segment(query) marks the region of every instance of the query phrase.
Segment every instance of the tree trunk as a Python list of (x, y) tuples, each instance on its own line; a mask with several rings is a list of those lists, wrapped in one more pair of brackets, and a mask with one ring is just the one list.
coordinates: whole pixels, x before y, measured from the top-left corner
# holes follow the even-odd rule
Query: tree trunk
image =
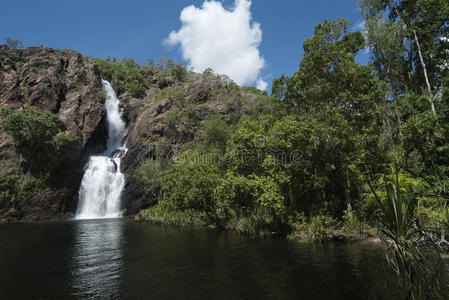
[(350, 193), (351, 186), (349, 178), (349, 172), (347, 168), (346, 170), (346, 193), (345, 191), (346, 197), (346, 203), (347, 211), (348, 215), (350, 215), (352, 211), (351, 202), (350, 200), (350, 196), (351, 192)]
[(435, 115), (437, 114), (436, 111), (434, 101), (434, 99), (430, 83), (429, 81), (425, 63), (422, 54), (421, 49), (417, 35), (416, 30), (414, 30), (415, 39), (417, 46), (419, 56), (421, 64), (422, 65), (426, 83), (430, 99), (431, 106), (433, 114)]

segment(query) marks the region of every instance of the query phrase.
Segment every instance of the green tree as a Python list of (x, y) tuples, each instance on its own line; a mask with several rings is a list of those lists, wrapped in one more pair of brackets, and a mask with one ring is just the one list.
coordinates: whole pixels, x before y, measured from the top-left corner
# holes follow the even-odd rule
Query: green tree
[(436, 114), (438, 92), (442, 89), (443, 80), (447, 75), (449, 70), (445, 65), (449, 57), (449, 43), (446, 38), (449, 34), (449, 25), (447, 21), (449, 10), (449, 4), (443, 0), (420, 0), (414, 1), (402, 0), (398, 1), (378, 0), (361, 0), (360, 5), (367, 29), (367, 37), (372, 50), (374, 62), (381, 76), (388, 80), (391, 85), (394, 94), (398, 95), (407, 92), (418, 94), (425, 93), (431, 105), (432, 112)]
[(179, 158), (179, 162), (172, 166), (167, 172), (164, 179), (163, 191), (164, 195), (159, 202), (170, 210), (177, 211), (192, 211), (204, 214), (209, 222), (214, 224), (220, 228), (224, 228), (223, 215), (220, 211), (216, 200), (213, 196), (214, 189), (218, 185), (220, 177), (220, 173), (216, 165), (205, 162), (195, 160), (193, 154), (190, 151), (185, 153)]
[(29, 164), (33, 171), (44, 171), (56, 167), (61, 161), (66, 151), (70, 148), (78, 144), (79, 139), (66, 136), (62, 133), (66, 128), (65, 123), (56, 115), (48, 111), (42, 111), (30, 108), (18, 111), (9, 109), (3, 109), (0, 114), (4, 121), (2, 125), (2, 129), (9, 133), (13, 138), (18, 152), (23, 155), (25, 159), (29, 161)]
[(138, 64), (131, 58), (126, 58), (121, 61), (114, 57), (108, 57), (104, 59), (96, 59), (95, 61), (100, 71), (101, 77), (109, 81), (114, 80), (124, 82), (125, 91), (129, 93), (129, 95), (136, 98), (140, 98), (144, 97), (147, 88), (147, 84), (145, 79), (142, 74), (144, 72)]
[(227, 141), (229, 137), (229, 133), (228, 126), (222, 118), (216, 116), (204, 121), (204, 131), (202, 136), (207, 145), (214, 147), (224, 153), (225, 151)]
[(172, 64), (168, 66), (170, 66), (170, 71), (171, 77), (172, 75), (174, 79), (180, 82), (184, 81), (187, 75), (186, 66), (186, 64), (184, 63), (180, 63), (176, 64)]
[[(323, 176), (329, 178), (329, 185), (334, 185), (329, 194), (326, 184), (322, 183), (322, 194), (329, 198), (333, 193), (337, 198), (344, 198), (347, 210), (351, 210), (351, 197), (360, 198), (357, 191), (361, 175), (366, 167), (375, 168), (375, 164), (366, 164), (366, 158), (381, 158), (378, 154), (382, 124), (381, 112), (383, 103), (385, 99), (384, 87), (375, 74), (371, 66), (361, 66), (355, 62), (355, 56), (364, 46), (364, 38), (360, 32), (348, 32), (348, 22), (342, 18), (335, 21), (327, 21), (316, 26), (313, 37), (304, 42), (304, 56), (297, 70), (293, 76), (289, 77), (282, 76), (278, 79), (273, 81), (273, 94), (288, 106), (291, 112), (311, 116), (320, 132), (318, 136), (320, 157), (325, 158), (317, 164)], [(341, 205), (337, 205), (332, 209), (337, 211)], [(341, 195), (337, 190), (346, 191)], [(329, 157), (326, 153), (332, 153)], [(334, 179), (330, 180), (331, 175)]]

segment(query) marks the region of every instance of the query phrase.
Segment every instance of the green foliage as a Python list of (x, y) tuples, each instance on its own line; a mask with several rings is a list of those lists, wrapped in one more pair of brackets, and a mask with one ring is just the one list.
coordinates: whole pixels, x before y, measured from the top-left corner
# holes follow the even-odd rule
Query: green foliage
[(169, 140), (164, 137), (162, 137), (156, 142), (155, 143), (155, 157), (158, 161), (158, 162), (164, 166), (165, 166), (171, 161), (172, 149), (171, 145)]
[(174, 62), (170, 59), (164, 56), (159, 58), (158, 59), (156, 63), (156, 68), (159, 70), (169, 70), (173, 68), (174, 66)]
[(227, 141), (229, 137), (229, 132), (228, 127), (224, 121), (219, 117), (216, 116), (204, 121), (204, 127), (203, 138), (206, 144), (216, 148), (223, 152), (225, 151)]
[(106, 99), (107, 96), (105, 91), (103, 89), (99, 89), (101, 90), (98, 90), (97, 95), (97, 99), (100, 103), (104, 103)]
[(82, 68), (78, 71), (77, 76), (78, 74), (78, 80), (81, 84), (82, 83), (86, 80), (87, 76), (87, 74), (86, 69)]
[(182, 107), (186, 104), (184, 102), (185, 94), (184, 89), (182, 86), (176, 85), (177, 86), (173, 86), (162, 89), (157, 97), (158, 100), (166, 99), (170, 99), (170, 102), (177, 106)]
[(155, 143), (151, 150), (151, 157), (140, 165), (136, 171), (135, 176), (142, 186), (144, 190), (147, 194), (151, 194), (156, 197), (160, 195), (159, 194), (163, 185), (165, 173), (172, 161), (172, 148), (170, 142), (164, 137)]
[(66, 136), (60, 133), (66, 129), (65, 123), (59, 119), (57, 115), (47, 111), (41, 111), (30, 108), (18, 111), (6, 109), (1, 110), (1, 116), (4, 120), (2, 125), (2, 129), (9, 133), (13, 138), (18, 152), (24, 156), (29, 162), (32, 171), (37, 171), (41, 172), (49, 170), (59, 165), (67, 150), (78, 145), (79, 139)]
[(188, 211), (190, 210), (205, 214), (209, 222), (213, 223), (221, 229), (224, 225), (222, 221), (223, 216), (218, 209), (217, 203), (212, 196), (215, 188), (218, 184), (220, 178), (218, 168), (214, 165), (206, 163), (191, 161), (192, 157), (187, 152), (179, 158), (180, 162), (172, 166), (167, 173), (164, 179), (164, 187), (163, 185), (164, 197), (159, 202), (173, 211)]
[(318, 215), (316, 216), (312, 216), (310, 220), (310, 223), (308, 231), (309, 231), (310, 238), (314, 240), (323, 241), (328, 236), (330, 232), (330, 228), (334, 222), (335, 221), (331, 218), (333, 217), (325, 216)]
[(0, 114), (4, 120), (2, 127), (3, 129), (13, 136), (16, 146), (28, 157), (32, 156), (35, 153), (45, 150), (45, 146), (61, 131), (66, 129), (65, 124), (56, 115), (46, 111), (40, 111), (33, 109), (27, 109), (18, 111), (3, 109)]
[(114, 58), (108, 57), (104, 59), (94, 59), (100, 71), (101, 76), (105, 79), (110, 81), (114, 80), (124, 82), (124, 86), (126, 91), (133, 97), (138, 98), (142, 98), (145, 94), (147, 88), (147, 84), (141, 70), (139, 65), (131, 58), (124, 59), (121, 61)]
[(183, 211), (177, 211), (168, 209), (162, 204), (151, 207), (142, 211), (138, 217), (138, 218), (143, 219), (153, 224), (172, 225), (183, 225), (181, 226), (192, 225), (203, 224), (202, 218), (203, 216), (199, 214), (192, 211), (185, 212)]
[(176, 110), (171, 110), (164, 118), (164, 122), (167, 126), (170, 131), (175, 131), (176, 129), (176, 127), (179, 121), (178, 115), (178, 111)]
[(32, 197), (45, 187), (47, 186), (48, 174), (37, 178), (20, 177), (16, 176), (7, 175), (0, 178), (0, 215), (15, 209), (20, 202), (26, 201)]
[(185, 80), (187, 75), (187, 73), (185, 63), (180, 63), (178, 64), (174, 64), (170, 66), (170, 73), (171, 75), (176, 81), (181, 82)]
[[(390, 185), (397, 180), (401, 189), (401, 194), (407, 199), (413, 199), (414, 203), (409, 203), (413, 209), (417, 205), (419, 201), (425, 197), (430, 188), (429, 184), (425, 181), (419, 178), (414, 178), (409, 174), (405, 172), (401, 172), (397, 174), (392, 173), (392, 174), (378, 176), (377, 180), (371, 183), (365, 184), (364, 203), (363, 209), (367, 215), (375, 215), (378, 211), (379, 207), (377, 202), (376, 195), (381, 199), (385, 199), (389, 196), (386, 188), (385, 190), (385, 185)], [(372, 191), (371, 187), (375, 191), (375, 195)]]
[(267, 91), (263, 91), (256, 88), (252, 86), (245, 86), (240, 88), (241, 91), (246, 93), (250, 93), (254, 95), (265, 96), (267, 95)]
[(419, 54), (416, 37), (418, 37), (421, 48), (422, 55), (425, 61), (429, 81), (432, 89), (441, 89), (441, 79), (446, 76), (449, 69), (440, 68), (447, 61), (449, 45), (442, 37), (449, 37), (449, 25), (447, 21), (447, 16), (449, 12), (449, 4), (444, 0), (393, 1), (377, 0), (364, 0), (359, 3), (367, 25), (368, 41), (373, 49), (374, 63), (379, 72), (390, 84), (395, 94), (402, 94), (408, 91), (419, 93), (426, 88), (422, 63)]
[(342, 229), (346, 234), (359, 236), (359, 237), (363, 238), (365, 226), (366, 226), (365, 222), (363, 221), (359, 215), (351, 211), (352, 212), (345, 211), (344, 215), (342, 217)]
[(135, 176), (140, 183), (146, 193), (150, 193), (154, 196), (158, 196), (162, 186), (163, 185), (164, 169), (158, 160), (150, 159), (141, 164), (136, 171)]
[[(387, 223), (382, 227), (396, 226), (392, 234), (406, 235), (416, 229), (407, 222), (420, 220), (421, 225), (434, 226), (436, 221), (444, 222), (444, 196), (435, 194), (441, 173), (447, 176), (449, 163), (449, 96), (447, 68), (440, 68), (446, 63), (449, 50), (444, 36), (447, 32), (447, 4), (443, 1), (401, 1), (363, 0), (360, 5), (366, 22), (367, 40), (361, 32), (349, 32), (349, 21), (339, 19), (318, 24), (312, 37), (303, 43), (304, 54), (294, 74), (273, 80), (271, 97), (252, 87), (239, 87), (227, 76), (214, 74), (210, 68), (195, 77), (182, 78), (185, 70), (168, 59), (158, 61), (156, 77), (169, 82), (158, 96), (158, 100), (168, 98), (178, 108), (165, 116), (164, 122), (170, 130), (166, 135), (177, 135), (190, 142), (185, 144), (176, 163), (167, 167), (158, 201), (166, 212), (201, 215), (219, 227), (230, 227), (249, 234), (295, 234), (322, 241), (339, 223), (346, 234), (363, 235), (365, 224), (373, 225), (377, 217), (386, 216), (396, 223)], [(214, 116), (201, 122), (203, 108), (212, 101), (227, 106), (229, 113), (220, 117)], [(423, 66), (420, 62), (415, 31), (422, 45), (424, 60), (429, 62), (430, 94), (423, 77)], [(355, 57), (367, 46), (373, 53), (373, 63), (366, 66), (356, 63)], [(392, 163), (405, 170), (397, 176), (385, 175)], [(188, 104), (191, 79), (195, 79), (195, 99)], [(153, 162), (147, 166), (149, 172), (157, 173)], [(375, 195), (382, 199), (383, 211)], [(432, 101), (438, 113), (432, 112)], [(240, 114), (232, 114), (237, 107)]]
[(137, 80), (133, 80), (133, 81), (125, 83), (125, 90), (133, 97), (137, 98), (141, 98), (145, 95), (146, 87), (142, 83)]
[(329, 216), (323, 215), (315, 215), (310, 217), (308, 221), (304, 214), (300, 213), (301, 214), (297, 214), (290, 219), (293, 229), (293, 233), (304, 237), (309, 240), (321, 242), (325, 241), (337, 223), (336, 220)]
[[(393, 182), (386, 183), (386, 197), (382, 198), (371, 188), (374, 196), (380, 208), (380, 214), (377, 216), (380, 224), (379, 228), (384, 237), (383, 242), (386, 246), (387, 258), (389, 263), (398, 276), (400, 283), (408, 292), (408, 298), (425, 298), (430, 297), (434, 293), (438, 293), (439, 286), (444, 282), (442, 278), (445, 274), (445, 272), (439, 251), (439, 249), (429, 237), (425, 235), (413, 212), (416, 199), (410, 198), (406, 198), (402, 192), (403, 188), (400, 183), (397, 170)], [(429, 282), (433, 283), (430, 288)]]

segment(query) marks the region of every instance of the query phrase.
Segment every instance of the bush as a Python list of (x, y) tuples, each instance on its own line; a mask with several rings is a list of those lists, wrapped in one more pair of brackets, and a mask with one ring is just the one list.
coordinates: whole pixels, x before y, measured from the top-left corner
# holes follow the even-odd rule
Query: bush
[(27, 158), (31, 158), (31, 156), (45, 150), (48, 143), (52, 142), (53, 138), (61, 131), (66, 129), (65, 123), (58, 118), (58, 116), (47, 111), (40, 111), (33, 109), (25, 109), (20, 111), (16, 111), (7, 109), (3, 109), (0, 114), (4, 121), (2, 128), (10, 134), (13, 138), (17, 147)]
[(14, 210), (20, 202), (28, 200), (44, 188), (47, 184), (48, 175), (47, 174), (38, 178), (21, 178), (17, 176), (2, 176), (0, 179), (0, 215), (10, 211)]
[(156, 160), (150, 159), (140, 165), (137, 170), (135, 176), (142, 186), (144, 191), (148, 194), (149, 193), (154, 196), (158, 196), (161, 188), (163, 184), (164, 171), (161, 165)]
[(104, 59), (96, 59), (95, 61), (100, 71), (101, 77), (109, 81), (113, 80), (122, 81), (124, 82), (125, 91), (129, 93), (133, 97), (138, 98), (142, 98), (145, 94), (146, 88), (147, 88), (145, 80), (142, 74), (139, 66), (132, 58), (128, 58), (120, 61), (115, 58), (108, 57)]
[(318, 215), (316, 216), (311, 216), (310, 221), (308, 228), (308, 230), (309, 238), (313, 240), (319, 241), (323, 241), (330, 233), (333, 226), (335, 222), (333, 218), (329, 216)]
[(145, 96), (146, 88), (142, 83), (137, 80), (133, 80), (132, 82), (126, 82), (124, 86), (125, 89), (132, 97), (137, 98), (143, 98), (141, 97)]
[(220, 179), (219, 171), (217, 167), (211, 164), (194, 162), (189, 161), (190, 158), (183, 154), (180, 158), (180, 162), (172, 166), (167, 172), (165, 177), (163, 186), (164, 196), (159, 203), (166, 206), (170, 211), (179, 211), (183, 212), (192, 211), (205, 215), (209, 223), (215, 224), (219, 229), (224, 227), (223, 216), (220, 211), (215, 198), (212, 196), (215, 188), (218, 184)]
[(172, 149), (170, 141), (167, 138), (163, 137), (156, 142), (155, 143), (155, 157), (159, 165), (163, 167), (167, 167), (171, 160), (172, 156)]
[(166, 99), (170, 99), (170, 102), (181, 107), (184, 106), (184, 100), (185, 96), (184, 92), (184, 88), (180, 86), (173, 86), (161, 90), (158, 96), (158, 100)]
[(324, 241), (331, 232), (331, 231), (336, 224), (336, 220), (329, 216), (321, 215), (311, 216), (308, 222), (303, 213), (296, 213), (295, 215), (291, 216), (289, 222), (293, 229), (294, 234), (310, 240), (317, 241)]
[(354, 234), (359, 235), (363, 238), (365, 224), (360, 218), (358, 215), (353, 212), (349, 212), (349, 213), (345, 210), (344, 214), (342, 218), (343, 219), (342, 230), (347, 234)]
[(170, 66), (170, 73), (172, 77), (176, 80), (180, 82), (184, 81), (187, 75), (187, 72), (185, 68), (185, 63), (181, 63), (177, 64), (174, 64)]
[(223, 152), (225, 151), (227, 141), (230, 135), (228, 127), (224, 121), (219, 117), (216, 116), (204, 121), (204, 131), (202, 136), (205, 142), (209, 145), (215, 147)]
[(0, 115), (4, 120), (2, 125), (2, 129), (9, 133), (13, 138), (18, 152), (29, 162), (32, 171), (44, 172), (53, 169), (60, 163), (68, 149), (79, 144), (79, 139), (66, 136), (60, 133), (66, 129), (65, 123), (56, 115), (47, 111), (41, 111), (33, 109), (26, 109), (19, 111), (7, 109), (0, 110)]
[(107, 97), (107, 96), (106, 92), (102, 89), (100, 89), (99, 91), (98, 89), (97, 96), (97, 100), (102, 103), (104, 103)]
[(164, 121), (164, 122), (170, 130), (174, 131), (176, 130), (176, 126), (178, 123), (178, 111), (176, 110), (172, 110), (165, 116)]

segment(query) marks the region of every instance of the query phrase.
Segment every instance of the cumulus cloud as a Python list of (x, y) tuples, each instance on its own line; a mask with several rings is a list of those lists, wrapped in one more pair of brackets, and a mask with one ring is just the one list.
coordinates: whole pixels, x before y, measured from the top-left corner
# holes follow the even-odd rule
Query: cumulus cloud
[(263, 81), (265, 80), (259, 79), (258, 79), (256, 83), (256, 88), (260, 89), (261, 90), (266, 90), (268, 86), (267, 82)]
[(215, 73), (227, 75), (240, 85), (251, 84), (256, 82), (259, 87), (266, 87), (267, 85), (263, 80), (258, 78), (260, 70), (264, 67), (265, 63), (259, 52), (258, 48), (262, 39), (262, 31), (259, 23), (253, 22), (250, 10), (251, 0), (235, 0), (234, 7), (229, 10), (223, 7), (221, 2), (213, 1), (205, 1), (200, 8), (189, 6), (183, 9), (180, 16), (182, 27), (177, 31), (172, 31), (165, 41), (168, 45), (180, 45), (182, 53), (184, 59), (188, 60), (189, 65), (194, 71), (201, 72), (208, 68), (212, 68)]

